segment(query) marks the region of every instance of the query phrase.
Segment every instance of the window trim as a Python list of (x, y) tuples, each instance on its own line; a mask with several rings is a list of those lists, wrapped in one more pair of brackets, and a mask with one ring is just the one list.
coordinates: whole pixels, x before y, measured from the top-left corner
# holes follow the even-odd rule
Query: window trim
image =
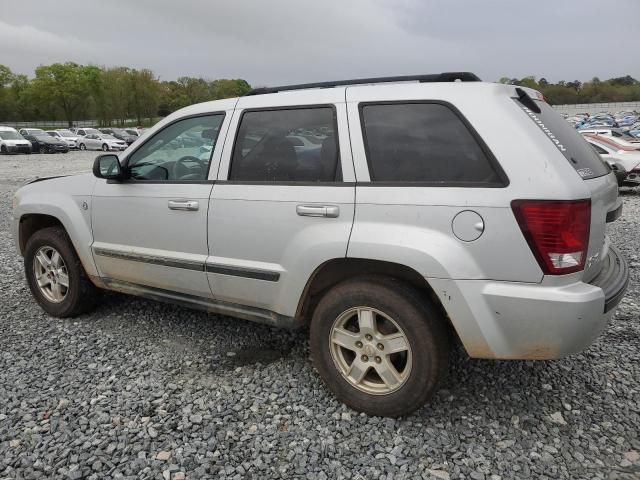
[[(123, 180), (110, 180), (106, 183), (129, 183), (152, 184), (213, 184), (215, 180), (208, 180), (211, 170), (212, 159), (215, 151), (215, 145), (218, 144), (220, 132), (219, 133), (209, 158), (208, 168), (204, 180), (149, 180), (130, 178)], [(138, 145), (128, 154), (122, 167), (124, 169), (128, 169), (131, 157), (141, 148), (166, 129), (175, 124), (181, 121), (195, 118), (218, 115), (222, 115), (222, 120), (220, 124), (221, 129), (224, 124), (226, 115), (226, 111), (214, 111), (189, 115), (178, 118), (166, 124), (143, 142)]]
[[(449, 102), (441, 100), (394, 100), (386, 101), (367, 101), (358, 103), (359, 119), (369, 178), (368, 182), (358, 182), (358, 186), (403, 187), (451, 187), (474, 188), (507, 188), (511, 182), (494, 155), (481, 137), (472, 125), (456, 106)], [(364, 107), (370, 106), (393, 105), (411, 105), (413, 104), (440, 105), (449, 109), (461, 122), (476, 142), (499, 178), (500, 183), (476, 182), (446, 181), (375, 181), (370, 160), (370, 155), (364, 119)]]
[(346, 183), (342, 181), (321, 181), (317, 182), (301, 181), (267, 181), (229, 180), (232, 170), (238, 137), (245, 113), (272, 111), (329, 108), (332, 110), (332, 115), (334, 130), (334, 134), (336, 141), (336, 148), (338, 157), (337, 161), (342, 174), (342, 157), (340, 149), (340, 140), (336, 105), (333, 103), (321, 104), (296, 105), (286, 106), (275, 106), (251, 108), (242, 109), (241, 113), (236, 125), (229, 161), (229, 165), (227, 170), (226, 179), (217, 181), (216, 183), (232, 185), (267, 185), (290, 186), (340, 186)]

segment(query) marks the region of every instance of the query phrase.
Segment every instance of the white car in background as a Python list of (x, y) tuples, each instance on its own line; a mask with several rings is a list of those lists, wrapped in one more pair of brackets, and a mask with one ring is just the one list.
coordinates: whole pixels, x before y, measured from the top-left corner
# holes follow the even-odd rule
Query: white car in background
[(594, 149), (600, 155), (603, 160), (607, 162), (616, 173), (618, 180), (619, 186), (636, 186), (640, 185), (640, 150), (633, 147), (627, 147), (617, 144), (615, 140), (610, 137), (585, 133), (584, 138)]
[(95, 134), (91, 133), (78, 139), (78, 148), (81, 150), (101, 150), (105, 151), (116, 150), (125, 150), (127, 146), (126, 142), (118, 139), (110, 135), (101, 133)]
[(584, 135), (587, 134), (592, 134), (605, 136), (610, 137), (626, 142), (633, 144), (640, 144), (640, 138), (636, 138), (628, 132), (618, 128), (610, 128), (593, 128), (579, 129), (578, 132)]
[(61, 129), (57, 130), (51, 130), (47, 131), (47, 134), (60, 140), (68, 144), (69, 148), (78, 148), (78, 141), (79, 137), (69, 130), (67, 129)]
[(11, 127), (0, 126), (0, 153), (4, 154), (15, 153), (31, 153), (32, 144), (21, 135), (18, 131)]
[(84, 137), (91, 134), (94, 135), (99, 135), (103, 133), (94, 128), (77, 128), (72, 131), (74, 132), (76, 136), (80, 137)]

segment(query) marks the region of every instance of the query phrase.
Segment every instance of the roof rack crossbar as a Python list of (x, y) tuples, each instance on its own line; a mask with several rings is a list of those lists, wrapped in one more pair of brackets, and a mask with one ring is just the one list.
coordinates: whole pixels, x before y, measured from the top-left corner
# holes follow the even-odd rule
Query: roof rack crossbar
[(244, 96), (258, 95), (285, 91), (320, 88), (330, 88), (340, 86), (369, 84), (386, 83), (411, 82), (412, 81), (423, 83), (434, 82), (448, 82), (461, 81), (465, 82), (474, 81), (482, 81), (479, 77), (473, 73), (469, 72), (446, 72), (438, 74), (412, 75), (404, 76), (380, 77), (354, 79), (300, 84), (283, 86), (254, 88)]

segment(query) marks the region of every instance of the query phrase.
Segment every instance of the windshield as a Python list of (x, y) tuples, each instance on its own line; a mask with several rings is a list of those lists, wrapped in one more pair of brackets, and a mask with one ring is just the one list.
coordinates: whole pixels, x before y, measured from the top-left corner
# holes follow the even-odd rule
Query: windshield
[(90, 128), (83, 129), (87, 135), (101, 135), (102, 133), (96, 129)]
[(0, 131), (0, 139), (7, 140), (21, 140), (24, 138), (16, 132), (10, 131)]
[(75, 136), (71, 131), (67, 130), (58, 130), (58, 132), (61, 136), (66, 137), (73, 137)]
[(107, 134), (103, 134), (99, 136), (103, 139), (110, 140), (114, 140), (116, 141), (119, 140), (111, 135)]
[(28, 133), (26, 134), (37, 135), (46, 135), (46, 133), (44, 130), (38, 129), (29, 129), (25, 130)]
[(54, 139), (55, 138), (47, 134), (34, 133), (33, 135), (36, 139), (46, 141), (53, 141)]

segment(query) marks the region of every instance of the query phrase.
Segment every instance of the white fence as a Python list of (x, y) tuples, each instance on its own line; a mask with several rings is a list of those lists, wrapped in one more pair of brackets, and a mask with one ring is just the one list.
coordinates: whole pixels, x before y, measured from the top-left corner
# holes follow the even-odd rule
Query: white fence
[(573, 115), (577, 113), (587, 113), (592, 114), (604, 112), (614, 113), (620, 111), (635, 111), (640, 112), (640, 102), (615, 102), (613, 103), (598, 103), (584, 104), (562, 105), (555, 105), (554, 108), (560, 112), (565, 113), (569, 115)]

